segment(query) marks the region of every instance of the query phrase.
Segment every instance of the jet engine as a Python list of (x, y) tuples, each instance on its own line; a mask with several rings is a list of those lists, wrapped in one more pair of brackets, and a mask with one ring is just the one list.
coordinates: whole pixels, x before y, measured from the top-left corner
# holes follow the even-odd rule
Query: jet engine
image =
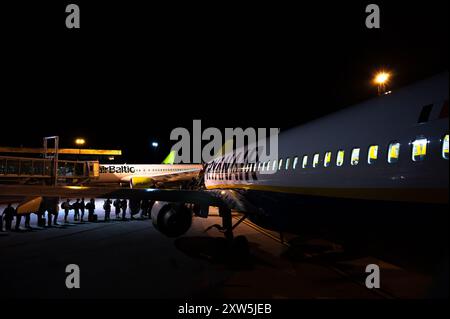
[(188, 231), (191, 226), (192, 222), (192, 211), (185, 204), (181, 203), (175, 203), (163, 202), (159, 201), (154, 203), (151, 212), (152, 221), (156, 229), (157, 229), (164, 234), (169, 237), (177, 237), (182, 235)]

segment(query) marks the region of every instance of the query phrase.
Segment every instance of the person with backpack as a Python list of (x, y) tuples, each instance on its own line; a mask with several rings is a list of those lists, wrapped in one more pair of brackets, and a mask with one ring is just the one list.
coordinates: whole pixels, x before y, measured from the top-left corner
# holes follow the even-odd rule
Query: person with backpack
[(89, 203), (86, 204), (86, 208), (88, 211), (88, 220), (89, 222), (93, 222), (96, 221), (95, 208), (95, 201), (92, 197), (89, 202)]

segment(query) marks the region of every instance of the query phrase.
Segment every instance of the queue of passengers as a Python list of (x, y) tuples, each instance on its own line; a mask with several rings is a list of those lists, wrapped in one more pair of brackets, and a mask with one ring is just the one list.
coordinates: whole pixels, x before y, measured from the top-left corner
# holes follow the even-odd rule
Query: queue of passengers
[[(87, 222), (97, 222), (99, 217), (95, 213), (95, 199), (91, 199), (86, 204), (84, 197), (72, 203), (70, 199), (66, 199), (60, 206), (64, 213), (64, 223), (69, 223), (69, 212), (73, 210), (73, 220), (80, 223), (85, 223), (85, 213), (87, 210)], [(28, 229), (33, 229), (30, 225), (31, 213), (25, 214), (17, 214), (16, 207), (15, 209), (10, 202), (0, 216), (0, 231), (11, 231), (15, 219), (14, 230), (19, 231), (21, 222), (23, 215), (25, 218), (24, 228)], [(127, 220), (128, 201), (125, 199), (116, 199), (113, 201), (110, 199), (106, 199), (103, 204), (104, 216), (104, 221), (107, 222), (111, 220), (111, 216), (112, 206), (114, 206), (115, 220)], [(47, 221), (44, 218), (45, 212), (36, 212), (37, 216), (37, 226), (44, 227), (46, 223), (48, 227), (59, 225), (58, 223), (59, 207), (57, 201), (55, 205), (51, 205), (46, 209), (47, 213)], [(135, 219), (133, 212), (139, 211), (141, 218), (150, 217), (150, 202), (145, 200), (143, 201), (133, 202), (133, 205), (140, 205), (137, 207), (130, 207), (130, 219)]]

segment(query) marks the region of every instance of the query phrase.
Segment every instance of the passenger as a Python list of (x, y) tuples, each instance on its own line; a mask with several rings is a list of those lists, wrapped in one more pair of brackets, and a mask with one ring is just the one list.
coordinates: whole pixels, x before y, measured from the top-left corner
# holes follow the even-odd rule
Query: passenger
[(109, 199), (107, 199), (104, 203), (103, 207), (105, 211), (105, 215), (104, 218), (105, 222), (110, 220), (111, 207), (112, 201)]
[(80, 199), (76, 199), (76, 201), (72, 206), (74, 210), (74, 221), (78, 221), (80, 217)]
[(10, 231), (12, 227), (12, 222), (14, 218), (15, 212), (15, 210), (10, 203), (4, 210), (2, 214), (5, 221), (5, 229), (8, 231)]
[(120, 216), (121, 202), (119, 199), (115, 199), (113, 203), (114, 208), (115, 206), (115, 211), (116, 219), (119, 219)]
[(27, 229), (31, 229), (30, 222), (31, 217), (31, 213), (27, 213), (26, 215), (25, 213), (25, 228)]
[(135, 220), (134, 216), (140, 212), (141, 208), (141, 201), (135, 200), (130, 200), (129, 204), (130, 212), (130, 218), (131, 220)]
[(82, 198), (79, 206), (81, 213), (81, 215), (80, 222), (84, 222), (84, 219), (83, 221), (86, 206), (84, 198)]
[(20, 231), (20, 227), (22, 216), (22, 215), (17, 213), (17, 208), (15, 211), (16, 222), (15, 223), (15, 231)]
[(58, 221), (59, 209), (58, 201), (55, 201), (53, 205), (50, 208), (49, 214), (50, 212), (54, 215), (53, 224), (54, 226), (59, 225), (57, 221)]
[(67, 199), (61, 206), (62, 209), (64, 209), (64, 223), (68, 223), (68, 217), (70, 210), (72, 207), (72, 205), (70, 203), (70, 199)]
[(126, 213), (128, 205), (127, 201), (128, 200), (125, 199), (121, 200), (120, 204), (122, 211), (122, 220), (126, 220)]
[(88, 211), (88, 221), (91, 222), (96, 221), (95, 218), (95, 201), (92, 197), (89, 202), (89, 203), (86, 204), (86, 208)]
[(147, 200), (142, 200), (141, 207), (141, 218), (145, 217), (143, 216), (148, 216), (149, 205), (149, 201)]

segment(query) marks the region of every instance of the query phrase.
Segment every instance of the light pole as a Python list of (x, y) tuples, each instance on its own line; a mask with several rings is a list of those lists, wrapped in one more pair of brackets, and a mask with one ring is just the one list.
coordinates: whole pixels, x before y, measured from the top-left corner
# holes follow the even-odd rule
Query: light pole
[(383, 71), (377, 73), (374, 79), (374, 83), (377, 84), (378, 91), (378, 95), (382, 95), (385, 94), (386, 90), (386, 85), (389, 80), (391, 76), (391, 74), (387, 72)]
[(79, 158), (81, 152), (81, 148), (86, 142), (84, 138), (78, 138), (76, 139), (75, 140), (75, 144), (77, 145), (79, 150), (77, 160), (78, 162)]

